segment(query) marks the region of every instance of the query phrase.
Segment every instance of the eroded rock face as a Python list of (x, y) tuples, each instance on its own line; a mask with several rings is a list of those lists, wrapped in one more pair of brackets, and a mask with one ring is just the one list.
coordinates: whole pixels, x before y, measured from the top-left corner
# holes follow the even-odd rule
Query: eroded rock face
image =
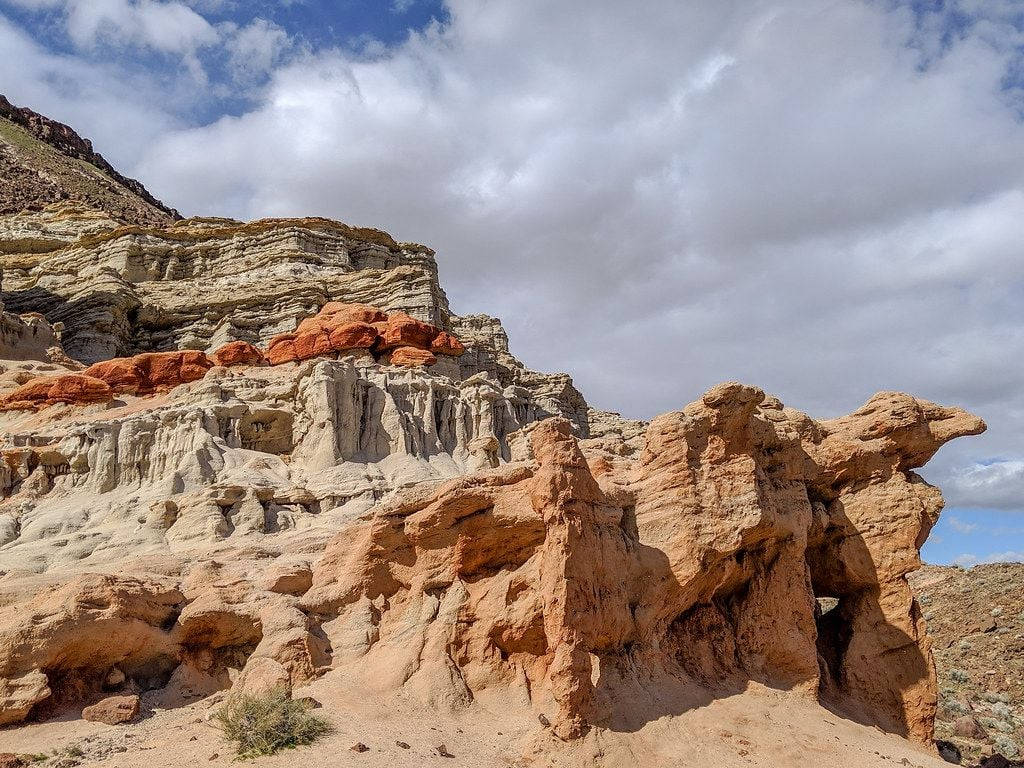
[[(372, 684), (408, 688), (432, 701), (456, 705), (491, 687), (521, 686), (537, 710), (553, 715), (555, 733), (571, 739), (595, 724), (628, 728), (635, 712), (664, 711), (756, 681), (819, 695), (861, 719), (921, 741), (929, 740), (936, 699), (930, 649), (904, 575), (919, 565), (917, 549), (942, 506), (938, 493), (911, 472), (949, 438), (979, 432), (984, 425), (970, 414), (887, 392), (850, 417), (821, 425), (742, 384), (727, 384), (710, 391), (700, 401), (651, 423), (642, 455), (631, 462), (600, 452), (585, 457), (565, 421), (546, 421), (531, 431), (533, 461), (456, 480), (431, 492), (414, 491), (379, 506), (371, 519), (340, 534), (318, 565), (302, 603), (328, 627), (337, 663)], [(838, 597), (838, 607), (822, 616), (817, 597)]]
[(507, 337), (498, 320), (481, 315), (464, 319), (452, 313), (439, 282), (435, 254), (425, 246), (397, 242), (386, 233), (323, 219), (271, 219), (245, 223), (226, 219), (196, 218), (154, 226), (121, 226), (117, 219), (81, 204), (0, 217), (0, 239), (13, 255), (4, 258), (3, 300), (9, 313), (39, 312), (50, 324), (63, 323), (62, 344), (70, 358), (90, 364), (152, 352), (198, 350), (211, 355), (226, 343), (242, 341), (265, 350), (270, 362), (278, 364), (370, 347), (369, 329), (363, 326), (330, 333), (346, 323), (366, 323), (377, 331), (378, 357), (397, 346), (413, 346), (438, 356), (445, 375), (461, 381), (483, 373), (503, 387), (517, 387), (551, 413), (568, 414), (579, 434), (586, 436), (588, 406), (567, 375), (530, 372), (508, 350)]

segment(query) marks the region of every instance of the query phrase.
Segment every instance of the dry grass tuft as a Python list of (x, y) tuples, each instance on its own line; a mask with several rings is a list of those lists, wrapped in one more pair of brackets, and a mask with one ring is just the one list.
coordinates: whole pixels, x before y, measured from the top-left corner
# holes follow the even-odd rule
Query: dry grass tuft
[(224, 707), (215, 714), (215, 721), (227, 740), (235, 744), (237, 754), (240, 758), (247, 759), (273, 754), (283, 749), (309, 744), (330, 731), (330, 725), (322, 718), (311, 713), (308, 703), (292, 700), (285, 689), (278, 689), (261, 696), (243, 695), (232, 697)]

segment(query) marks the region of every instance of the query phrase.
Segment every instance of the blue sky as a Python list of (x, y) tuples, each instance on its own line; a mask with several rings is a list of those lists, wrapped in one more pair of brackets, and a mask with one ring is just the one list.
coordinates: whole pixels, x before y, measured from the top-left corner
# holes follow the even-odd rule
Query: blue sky
[(0, 93), (77, 127), (109, 160), (185, 213), (235, 216), (325, 215), (434, 246), (454, 310), (495, 314), (505, 321), (514, 351), (536, 370), (568, 370), (593, 405), (644, 419), (682, 406), (719, 381), (739, 378), (820, 419), (851, 412), (878, 390), (898, 390), (974, 411), (990, 424), (987, 434), (946, 445), (921, 474), (944, 491), (949, 507), (924, 552), (937, 562), (1024, 558), (1024, 116), (1024, 5), (1018, 0), (723, 0), (713, 3), (652, 0), (642, 5), (600, 0), (432, 0), (244, 2), (240, 0), (0, 0)]

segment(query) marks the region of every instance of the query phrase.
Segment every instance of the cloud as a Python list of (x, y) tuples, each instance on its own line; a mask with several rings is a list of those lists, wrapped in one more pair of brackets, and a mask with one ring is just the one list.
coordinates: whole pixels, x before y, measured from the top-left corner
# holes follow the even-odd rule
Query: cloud
[(954, 559), (952, 564), (965, 568), (970, 568), (981, 564), (1004, 563), (1010, 562), (1017, 563), (1024, 563), (1024, 552), (1008, 551), (982, 557), (972, 554), (963, 554)]
[(998, 460), (985, 463), (975, 463), (952, 470), (946, 489), (946, 496), (949, 503), (961, 506), (968, 506), (1003, 509), (1019, 509), (1024, 507), (1024, 460)]
[(226, 38), (225, 47), (228, 54), (228, 65), (235, 80), (244, 83), (256, 82), (272, 70), (292, 44), (290, 37), (284, 29), (278, 25), (260, 18), (255, 18), (247, 25), (241, 27), (231, 24), (221, 26)]
[[(152, 139), (127, 168), (183, 211), (244, 217), (319, 214), (378, 227), (437, 248), (443, 282), (456, 311), (497, 313), (508, 325), (513, 349), (534, 368), (569, 371), (593, 404), (643, 418), (681, 406), (718, 381), (735, 378), (755, 383), (817, 417), (850, 412), (879, 389), (896, 389), (971, 408), (988, 421), (989, 433), (947, 446), (924, 473), (958, 505), (1021, 508), (1011, 467), (1024, 460), (1024, 327), (1024, 263), (1024, 136), (1016, 81), (1021, 35), (1007, 3), (949, 2), (933, 13), (908, 3), (852, 2), (822, 6), (789, 0), (725, 0), (717, 4), (650, 2), (641, 13), (623, 3), (450, 0), (448, 18), (388, 48), (273, 53), (280, 39), (272, 27), (250, 29), (255, 70), (270, 72), (255, 106), (199, 126), (167, 119), (143, 133)], [(976, 468), (998, 455), (1002, 470)], [(101, 148), (119, 141), (111, 127)]]
[(183, 2), (158, 2), (154, 0), (13, 0), (13, 4), (30, 9), (62, 9), (64, 16), (64, 22), (69, 38), (80, 48), (88, 48), (103, 42), (140, 46), (167, 53), (189, 53), (200, 47), (217, 42), (218, 36), (212, 25), (202, 16)]
[(955, 516), (950, 516), (946, 518), (947, 525), (958, 533), (965, 534), (972, 533), (978, 531), (979, 527), (977, 524), (966, 522)]

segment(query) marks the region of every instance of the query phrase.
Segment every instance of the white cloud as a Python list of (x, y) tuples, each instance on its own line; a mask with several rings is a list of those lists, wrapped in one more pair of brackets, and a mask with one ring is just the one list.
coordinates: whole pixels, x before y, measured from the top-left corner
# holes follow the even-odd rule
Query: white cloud
[(956, 469), (952, 472), (946, 487), (946, 496), (949, 503), (964, 506), (1010, 509), (1019, 509), (1024, 507), (1024, 460), (1000, 460), (987, 463), (975, 463)]
[(149, 48), (166, 53), (188, 54), (204, 46), (215, 44), (219, 39), (217, 32), (207, 20), (187, 5), (180, 2), (157, 2), (153, 0), (67, 0), (65, 4), (67, 17), (66, 22), (69, 36), (78, 47), (87, 48), (106, 41)]
[(291, 41), (286, 31), (278, 25), (260, 18), (255, 18), (247, 25), (241, 27), (231, 24), (221, 26), (226, 38), (225, 47), (229, 57), (229, 67), (235, 80), (244, 83), (257, 81), (271, 71), (291, 45)]
[(1024, 552), (1008, 551), (1006, 552), (996, 553), (982, 557), (972, 554), (962, 554), (953, 560), (953, 564), (965, 568), (970, 568), (978, 565), (985, 564), (1009, 562), (1020, 563), (1024, 562)]
[(958, 533), (966, 534), (975, 532), (979, 530), (979, 526), (976, 524), (967, 522), (955, 516), (949, 516), (946, 520), (948, 526)]

